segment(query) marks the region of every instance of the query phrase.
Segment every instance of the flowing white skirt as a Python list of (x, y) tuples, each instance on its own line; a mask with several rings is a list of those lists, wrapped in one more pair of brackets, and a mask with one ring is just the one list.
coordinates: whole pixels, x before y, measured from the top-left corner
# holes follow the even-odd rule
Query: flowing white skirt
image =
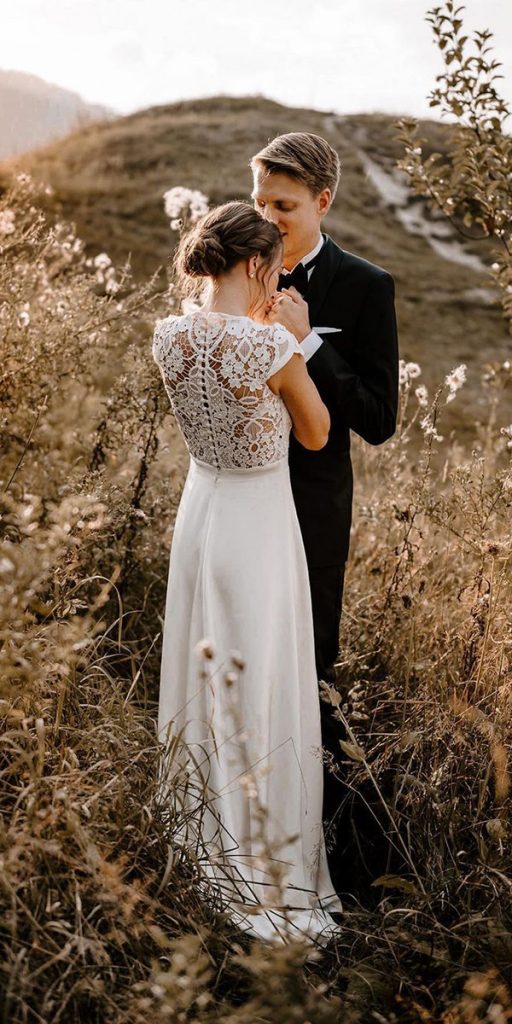
[[(170, 765), (187, 764), (190, 783), (184, 803), (197, 806), (199, 792), (204, 791), (201, 835), (209, 860), (203, 866), (208, 879), (220, 889), (227, 912), (242, 928), (260, 937), (283, 942), (300, 934), (324, 941), (337, 928), (328, 911), (343, 911), (328, 871), (322, 828), (323, 777), (319, 696), (314, 657), (312, 611), (306, 558), (292, 494), (287, 460), (250, 470), (217, 470), (192, 458), (177, 516), (171, 551), (164, 627), (158, 723), (159, 739), (175, 752), (163, 762), (163, 778), (169, 782)], [(176, 736), (186, 742), (177, 756)]]

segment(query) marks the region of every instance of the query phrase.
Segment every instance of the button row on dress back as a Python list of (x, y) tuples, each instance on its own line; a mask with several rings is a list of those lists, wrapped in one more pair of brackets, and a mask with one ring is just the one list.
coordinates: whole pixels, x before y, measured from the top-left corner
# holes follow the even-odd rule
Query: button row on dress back
[(202, 350), (202, 359), (200, 360), (201, 372), (201, 391), (202, 391), (204, 407), (209, 427), (212, 455), (215, 461), (217, 468), (220, 468), (220, 463), (216, 452), (214, 436), (213, 423), (210, 410), (206, 385), (206, 362), (207, 346), (205, 345)]

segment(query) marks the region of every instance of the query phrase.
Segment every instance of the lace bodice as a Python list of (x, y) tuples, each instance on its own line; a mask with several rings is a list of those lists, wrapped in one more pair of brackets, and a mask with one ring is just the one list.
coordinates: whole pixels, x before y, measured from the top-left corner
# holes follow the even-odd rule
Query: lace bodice
[(249, 468), (270, 465), (287, 455), (291, 420), (284, 402), (270, 390), (265, 382), (297, 352), (302, 355), (301, 347), (291, 333), (279, 324), (264, 325), (242, 316), (199, 310), (182, 316), (171, 315), (157, 322), (153, 338), (153, 356), (160, 368), (168, 396), (190, 453), (199, 460), (219, 468)]

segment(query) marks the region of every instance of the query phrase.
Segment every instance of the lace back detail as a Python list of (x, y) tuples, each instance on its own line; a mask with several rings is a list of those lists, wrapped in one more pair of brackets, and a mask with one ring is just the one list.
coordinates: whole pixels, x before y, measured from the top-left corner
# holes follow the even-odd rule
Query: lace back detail
[(291, 420), (283, 401), (271, 391), (265, 382), (297, 352), (302, 355), (302, 350), (293, 335), (280, 325), (261, 325), (247, 318), (198, 311), (184, 316), (165, 318), (157, 323), (153, 339), (153, 356), (160, 368), (168, 396), (190, 452), (199, 460), (220, 468), (249, 468), (268, 465), (281, 459), (287, 455)]

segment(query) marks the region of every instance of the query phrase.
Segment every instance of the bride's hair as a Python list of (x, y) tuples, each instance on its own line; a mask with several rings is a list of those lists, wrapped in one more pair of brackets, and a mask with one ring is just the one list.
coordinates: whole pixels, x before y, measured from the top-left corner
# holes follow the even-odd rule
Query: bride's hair
[(181, 239), (174, 260), (174, 265), (179, 283), (186, 288), (191, 279), (210, 277), (216, 278), (230, 271), (239, 261), (260, 254), (265, 268), (272, 263), (282, 244), (281, 234), (275, 224), (265, 220), (248, 202), (232, 201), (216, 207), (203, 216)]

